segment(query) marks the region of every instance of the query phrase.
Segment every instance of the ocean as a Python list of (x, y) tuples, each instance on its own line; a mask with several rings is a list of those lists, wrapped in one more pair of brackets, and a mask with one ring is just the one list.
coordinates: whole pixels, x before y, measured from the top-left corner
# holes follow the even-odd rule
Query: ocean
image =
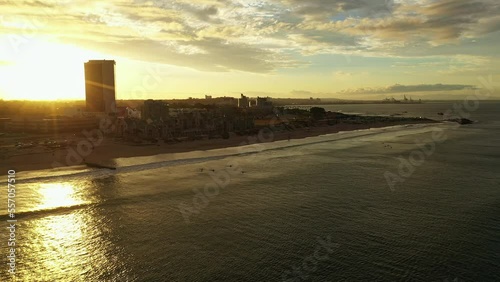
[[(244, 147), (118, 160), (118, 170), (67, 168), (55, 172), (41, 171), (15, 173), (16, 220), (14, 232), (8, 228), (7, 193), (0, 194), (2, 230), (0, 237), (3, 264), (0, 270), (0, 281), (500, 281), (500, 102), (481, 101), (478, 106), (464, 112), (477, 123), (458, 127), (453, 123), (409, 125), (338, 133), (297, 140), (288, 140)], [(453, 109), (453, 102), (416, 104), (346, 105), (325, 105), (326, 110), (363, 114), (417, 116), (441, 119), (437, 113)], [(15, 274), (9, 274), (9, 238), (15, 233)], [(7, 189), (7, 171), (0, 185)]]

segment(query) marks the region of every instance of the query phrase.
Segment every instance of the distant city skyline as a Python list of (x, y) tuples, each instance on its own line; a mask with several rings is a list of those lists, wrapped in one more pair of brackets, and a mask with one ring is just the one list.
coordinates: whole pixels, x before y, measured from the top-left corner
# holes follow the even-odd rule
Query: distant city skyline
[(496, 0), (418, 0), (400, 1), (378, 0), (369, 1), (323, 0), (300, 1), (296, 0), (241, 1), (234, 0), (168, 1), (115, 0), (111, 1), (1, 1), (2, 13), (0, 17), (0, 99), (72, 99), (85, 100), (85, 88), (83, 63), (89, 60), (109, 59), (116, 61), (116, 99), (163, 99), (202, 98), (206, 95), (239, 97), (240, 93), (250, 96), (263, 96), (299, 98), (379, 99), (406, 94), (417, 99), (462, 99), (479, 88), (495, 86), (493, 98), (500, 99), (498, 88), (500, 84), (499, 55), (497, 49), (500, 44), (500, 6)]

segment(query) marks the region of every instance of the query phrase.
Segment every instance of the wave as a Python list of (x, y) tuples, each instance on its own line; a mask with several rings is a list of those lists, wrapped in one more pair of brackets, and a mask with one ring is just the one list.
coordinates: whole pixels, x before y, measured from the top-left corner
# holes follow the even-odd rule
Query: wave
[(10, 218), (8, 213), (4, 213), (0, 214), (0, 221), (17, 220), (36, 217), (43, 217), (49, 215), (55, 215), (68, 213), (84, 209), (94, 209), (112, 206), (120, 206), (124, 204), (135, 204), (153, 200), (161, 201), (164, 199), (171, 199), (178, 196), (183, 196), (192, 192), (189, 190), (171, 190), (169, 191), (162, 191), (151, 194), (129, 195), (121, 197), (105, 199), (98, 199), (91, 201), (82, 202), (67, 206), (59, 206), (40, 208), (36, 208), (29, 210), (16, 210), (15, 214), (15, 218)]
[[(165, 167), (199, 163), (233, 157), (287, 149), (323, 143), (333, 142), (371, 136), (388, 133), (395, 133), (399, 135), (404, 135), (420, 133), (410, 131), (427, 131), (438, 126), (445, 127), (450, 125), (442, 124), (411, 124), (409, 125), (401, 125), (379, 128), (363, 129), (351, 131), (345, 131), (300, 139), (284, 140), (267, 143), (259, 143), (236, 147), (192, 152), (163, 154), (150, 157), (138, 157), (128, 158), (120, 166), (120, 159), (116, 159), (117, 164), (116, 170), (102, 169), (83, 169), (82, 166), (76, 167), (70, 167), (54, 176), (53, 171), (45, 170), (25, 173), (21, 176), (23, 183), (30, 183), (44, 181), (62, 181), (99, 178), (117, 174), (133, 172), (156, 169)], [(190, 157), (194, 155), (199, 155), (195, 157)]]
[(35, 210), (22, 211), (20, 212), (16, 211), (15, 218), (10, 218), (8, 214), (0, 214), (0, 221), (13, 220), (13, 219), (18, 220), (23, 219), (27, 217), (39, 215), (39, 216), (43, 216), (51, 214), (60, 213), (70, 212), (79, 209), (90, 206), (95, 206), (99, 204), (93, 203), (83, 203), (85, 204), (81, 204), (70, 206), (66, 206)]

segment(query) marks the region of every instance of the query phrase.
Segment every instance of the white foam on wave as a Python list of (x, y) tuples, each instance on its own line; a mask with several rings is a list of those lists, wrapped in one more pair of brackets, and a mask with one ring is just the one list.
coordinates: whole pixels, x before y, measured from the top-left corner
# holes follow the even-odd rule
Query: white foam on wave
[(116, 164), (116, 170), (88, 168), (81, 166), (59, 169), (55, 172), (52, 170), (44, 170), (25, 172), (19, 173), (18, 178), (27, 183), (32, 182), (47, 181), (89, 179), (105, 177), (117, 174), (162, 168), (165, 167), (199, 163), (231, 157), (242, 156), (250, 154), (257, 154), (270, 151), (282, 150), (322, 143), (361, 138), (372, 138), (374, 137), (386, 139), (406, 135), (424, 133), (432, 130), (436, 128), (445, 128), (451, 126), (446, 124), (414, 124), (410, 125), (401, 125), (379, 128), (374, 128), (328, 134), (300, 139), (284, 140), (266, 143), (261, 143), (229, 148), (216, 149), (205, 151), (196, 151), (181, 153), (177, 153), (161, 154), (153, 156), (125, 158), (120, 158), (113, 160)]

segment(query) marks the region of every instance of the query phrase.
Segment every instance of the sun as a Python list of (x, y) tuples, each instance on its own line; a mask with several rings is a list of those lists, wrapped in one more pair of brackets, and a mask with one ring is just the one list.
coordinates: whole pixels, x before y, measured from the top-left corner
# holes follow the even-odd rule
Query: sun
[(83, 67), (84, 62), (90, 59), (106, 58), (106, 56), (98, 53), (78, 48), (74, 46), (39, 40), (32, 40), (25, 46), (16, 52), (10, 52), (9, 57), (1, 59), (7, 62), (0, 65), (0, 98), (8, 100), (60, 100), (83, 99), (85, 98), (84, 68)]

